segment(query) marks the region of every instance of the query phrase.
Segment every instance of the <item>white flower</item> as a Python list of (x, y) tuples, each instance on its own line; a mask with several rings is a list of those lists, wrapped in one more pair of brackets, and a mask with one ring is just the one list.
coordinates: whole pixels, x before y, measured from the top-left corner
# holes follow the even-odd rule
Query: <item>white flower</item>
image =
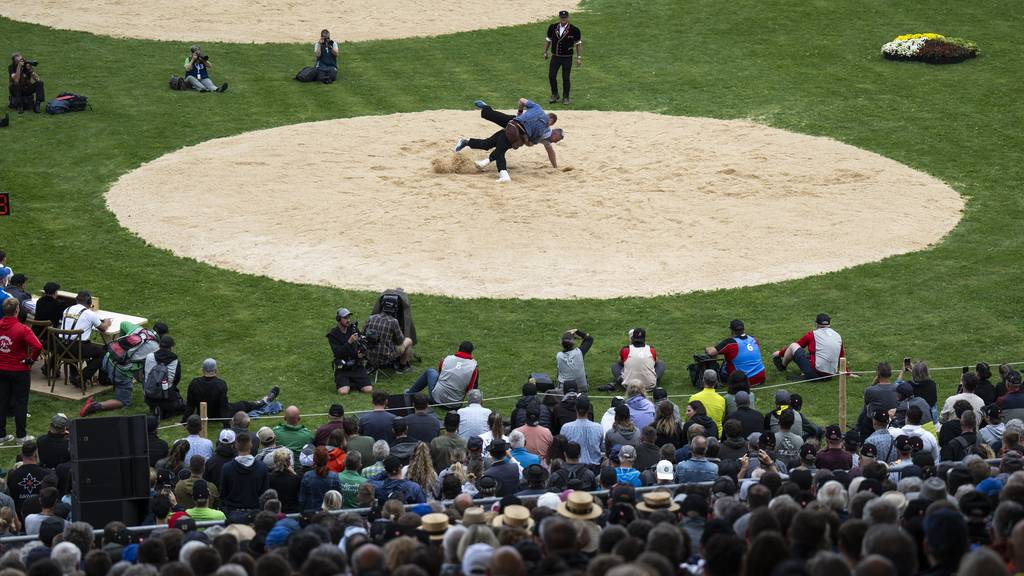
[(911, 58), (915, 57), (926, 42), (926, 38), (915, 38), (907, 40), (897, 40), (884, 44), (881, 49), (882, 53), (886, 55), (905, 58)]

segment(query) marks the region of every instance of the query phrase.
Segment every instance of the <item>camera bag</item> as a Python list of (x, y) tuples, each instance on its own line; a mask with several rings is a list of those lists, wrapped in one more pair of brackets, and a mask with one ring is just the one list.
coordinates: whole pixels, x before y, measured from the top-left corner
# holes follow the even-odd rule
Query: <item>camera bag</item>
[(73, 112), (84, 111), (88, 105), (86, 96), (67, 92), (61, 94), (56, 98), (49, 101), (46, 106), (46, 112), (50, 114), (61, 114), (69, 112)]
[(185, 78), (175, 75), (171, 75), (169, 82), (169, 87), (171, 90), (182, 91), (186, 91), (192, 89), (188, 83)]
[(318, 73), (317, 68), (310, 66), (302, 68), (296, 75), (295, 80), (302, 82), (315, 82), (318, 78)]

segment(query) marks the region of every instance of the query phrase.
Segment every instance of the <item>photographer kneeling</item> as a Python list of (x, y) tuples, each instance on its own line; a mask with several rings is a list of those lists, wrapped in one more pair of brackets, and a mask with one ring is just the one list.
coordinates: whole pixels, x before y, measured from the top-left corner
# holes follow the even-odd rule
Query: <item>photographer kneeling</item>
[(330, 32), (324, 28), (321, 33), (320, 39), (314, 44), (314, 52), (316, 59), (317, 81), (321, 81), (325, 84), (330, 84), (336, 80), (338, 71), (337, 58), (339, 52), (337, 43), (330, 38)]
[(186, 74), (185, 78), (190, 87), (198, 91), (205, 92), (225, 92), (228, 88), (228, 83), (224, 82), (220, 87), (216, 86), (209, 77), (208, 70), (213, 68), (209, 61), (209, 57), (203, 53), (199, 45), (193, 45), (190, 50), (190, 55), (186, 58), (184, 66)]
[(351, 312), (346, 308), (339, 308), (336, 315), (337, 325), (326, 335), (331, 347), (334, 359), (336, 389), (340, 395), (347, 395), (354, 385), (359, 391), (366, 393), (372, 392), (372, 386), (365, 365), (365, 345), (362, 341), (357, 324), (351, 321)]
[(8, 68), (10, 84), (9, 85), (10, 107), (15, 108), (21, 113), (30, 108), (36, 113), (40, 113), (40, 107), (45, 101), (44, 84), (34, 69), (38, 64), (38, 62), (26, 60), (20, 53), (13, 53), (12, 62)]

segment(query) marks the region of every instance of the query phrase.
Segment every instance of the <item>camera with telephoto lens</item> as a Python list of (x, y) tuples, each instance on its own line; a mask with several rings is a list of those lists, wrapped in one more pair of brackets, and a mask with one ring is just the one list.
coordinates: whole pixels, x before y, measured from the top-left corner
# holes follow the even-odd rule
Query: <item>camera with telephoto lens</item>
[(34, 67), (36, 67), (39, 65), (38, 61), (34, 61), (25, 59), (27, 60), (24, 60), (24, 64)]

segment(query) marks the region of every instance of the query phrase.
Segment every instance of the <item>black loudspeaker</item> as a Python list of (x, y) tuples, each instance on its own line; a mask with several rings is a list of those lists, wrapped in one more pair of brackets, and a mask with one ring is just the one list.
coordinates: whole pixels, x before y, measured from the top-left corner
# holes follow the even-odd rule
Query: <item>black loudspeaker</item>
[(404, 394), (393, 394), (388, 397), (387, 407), (391, 413), (398, 417), (403, 417), (413, 413), (411, 397)]
[(146, 416), (130, 416), (71, 420), (71, 453), (73, 469), (72, 497), (74, 518), (101, 527), (114, 519), (130, 525), (139, 525), (147, 515), (149, 500), (149, 465)]

